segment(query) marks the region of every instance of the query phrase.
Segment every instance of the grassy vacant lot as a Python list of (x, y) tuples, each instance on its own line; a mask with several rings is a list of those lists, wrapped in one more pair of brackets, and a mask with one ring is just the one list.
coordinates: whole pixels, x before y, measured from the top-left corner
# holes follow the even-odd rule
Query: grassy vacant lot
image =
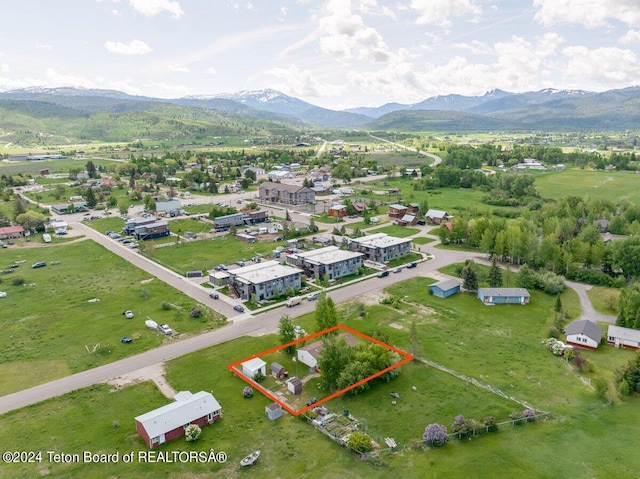
[(566, 170), (562, 172), (551, 172), (536, 174), (535, 185), (540, 195), (546, 198), (558, 199), (567, 196), (580, 196), (586, 198), (609, 200), (615, 203), (625, 200), (635, 203), (639, 202), (638, 192), (638, 176), (635, 172), (623, 171), (612, 171), (608, 172), (600, 171)]
[(263, 242), (247, 243), (230, 236), (226, 235), (210, 240), (195, 241), (154, 249), (150, 257), (155, 261), (181, 274), (193, 270), (209, 270), (220, 264), (232, 264), (240, 260), (247, 260), (257, 253), (265, 255), (271, 253), (276, 246), (284, 244), (280, 242)]
[(416, 234), (420, 232), (420, 229), (418, 228), (405, 227), (397, 225), (391, 225), (385, 227), (367, 230), (366, 234), (374, 234), (383, 233), (387, 234), (391, 236), (402, 238), (408, 237)]
[[(379, 459), (362, 462), (302, 421), (287, 415), (273, 423), (264, 418), (264, 407), (270, 402), (259, 394), (244, 400), (241, 393), (245, 383), (226, 370), (228, 363), (279, 344), (275, 335), (236, 340), (168, 362), (167, 381), (177, 390), (211, 390), (223, 407), (224, 416), (218, 423), (203, 429), (202, 437), (194, 445), (180, 439), (162, 446), (160, 451), (226, 451), (230, 460), (225, 464), (170, 463), (142, 464), (29, 464), (4, 467), (10, 477), (29, 477), (48, 472), (51, 477), (177, 477), (195, 477), (206, 474), (228, 478), (244, 477), (248, 472), (237, 464), (242, 457), (257, 448), (263, 452), (251, 474), (263, 477), (296, 478), (305, 477), (352, 478), (520, 477), (543, 478), (570, 477), (636, 478), (640, 457), (626, 452), (640, 422), (638, 398), (615, 402), (614, 407), (587, 407), (596, 402), (595, 394), (571, 367), (539, 345), (545, 330), (552, 321), (554, 298), (535, 292), (529, 306), (486, 307), (467, 294), (443, 299), (429, 296), (426, 287), (433, 279), (415, 278), (389, 288), (388, 293), (403, 298), (397, 308), (368, 301), (365, 318), (358, 316), (358, 303), (340, 304), (340, 321), (369, 334), (377, 331), (387, 335), (391, 345), (408, 348), (408, 323), (416, 319), (423, 356), (554, 413), (554, 419), (529, 425), (512, 427), (465, 442), (454, 441), (440, 449), (426, 450), (415, 446), (427, 424), (438, 422), (449, 428), (458, 413), (478, 420), (490, 414), (503, 421), (510, 412), (521, 410), (519, 405), (421, 363), (406, 364), (399, 379), (387, 384), (377, 384), (362, 395), (339, 397), (326, 405), (339, 414), (344, 408), (361, 421), (361, 426), (381, 445), (384, 437), (394, 437), (402, 447), (400, 454), (383, 454)], [(112, 393), (105, 385), (90, 388), (1, 416), (0, 444), (29, 445), (29, 449), (74, 452), (86, 450), (107, 453), (146, 450), (135, 432), (133, 417), (168, 402), (151, 385), (143, 383)], [(611, 377), (613, 370), (632, 356), (631, 352), (604, 347), (587, 355), (596, 368), (584, 378)], [(310, 332), (314, 329), (312, 313), (294, 320)], [(393, 405), (389, 394), (392, 390), (402, 395)]]
[(593, 305), (595, 310), (601, 313), (616, 316), (618, 312), (617, 309), (617, 301), (620, 293), (619, 289), (593, 286), (587, 293)]
[[(178, 334), (186, 335), (210, 329), (220, 324), (222, 318), (207, 308), (203, 308), (203, 317), (196, 319), (190, 318), (189, 312), (196, 302), (131, 265), (93, 242), (83, 241), (53, 247), (13, 248), (2, 250), (0, 256), (3, 268), (17, 261), (24, 261), (12, 274), (1, 275), (0, 289), (7, 292), (7, 297), (2, 299), (0, 319), (0, 394), (5, 394), (66, 375), (108, 363), (157, 346), (170, 339), (146, 328), (143, 322), (149, 315), (159, 324), (167, 321)], [(125, 319), (121, 312), (130, 308), (135, 314), (135, 319)], [(39, 261), (50, 263), (44, 268), (32, 269), (30, 265)], [(132, 344), (120, 344), (121, 336), (131, 336), (134, 340)], [(98, 343), (99, 347), (92, 354), (84, 346), (92, 350)], [(98, 302), (87, 302), (96, 297)], [(176, 308), (166, 307), (172, 303)]]

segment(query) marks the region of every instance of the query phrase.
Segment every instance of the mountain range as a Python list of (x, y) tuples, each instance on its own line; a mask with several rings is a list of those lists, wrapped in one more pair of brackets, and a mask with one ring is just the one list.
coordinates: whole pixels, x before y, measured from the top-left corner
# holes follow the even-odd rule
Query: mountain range
[[(344, 110), (333, 110), (320, 107), (272, 89), (166, 99), (131, 95), (117, 91), (66, 87), (62, 88), (30, 88), (0, 92), (0, 108), (16, 111), (23, 105), (25, 113), (34, 110), (33, 102), (59, 106), (61, 116), (90, 116), (102, 114), (117, 115), (131, 114), (135, 112), (170, 111), (174, 116), (178, 111), (169, 107), (217, 111), (230, 121), (240, 124), (249, 119), (266, 121), (264, 126), (269, 130), (269, 124), (288, 125), (294, 129), (319, 127), (409, 131), (485, 131), (508, 130), (583, 131), (636, 129), (640, 123), (640, 86), (602, 92), (548, 89), (523, 93), (514, 93), (501, 90), (493, 90), (479, 96), (449, 95), (431, 97), (414, 104), (388, 103), (379, 107), (363, 107)], [(208, 116), (202, 112), (199, 117)]]

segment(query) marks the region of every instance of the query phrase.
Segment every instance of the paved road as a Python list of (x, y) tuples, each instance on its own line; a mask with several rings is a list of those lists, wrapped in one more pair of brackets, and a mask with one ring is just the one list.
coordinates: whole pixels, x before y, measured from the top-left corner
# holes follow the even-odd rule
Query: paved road
[[(294, 308), (284, 309), (284, 307), (269, 311), (254, 317), (246, 314), (233, 318), (231, 323), (219, 329), (194, 337), (176, 341), (134, 356), (8, 395), (0, 397), (0, 414), (51, 398), (81, 388), (105, 381), (159, 362), (169, 360), (246, 335), (258, 336), (276, 332), (279, 319), (285, 311), (293, 318), (312, 311), (315, 307), (315, 303), (306, 301)], [(413, 277), (425, 275), (447, 264), (463, 260), (469, 257), (468, 253), (462, 252), (430, 249), (436, 255), (433, 260), (420, 264), (415, 269), (403, 269), (402, 273), (392, 274), (385, 278), (375, 277), (329, 293), (330, 297), (337, 303), (386, 287), (396, 282)], [(211, 301), (203, 288), (148, 260), (117, 242), (111, 240), (83, 225), (77, 225), (89, 237), (106, 246), (111, 250), (162, 280), (200, 301), (210, 305)], [(213, 306), (220, 306), (219, 302)]]
[(582, 312), (580, 316), (576, 319), (586, 319), (596, 323), (603, 322), (611, 324), (616, 324), (616, 317), (600, 313), (595, 310), (591, 301), (587, 293), (592, 287), (591, 285), (584, 284), (571, 281), (566, 281), (567, 286), (573, 289), (578, 294), (580, 301)]

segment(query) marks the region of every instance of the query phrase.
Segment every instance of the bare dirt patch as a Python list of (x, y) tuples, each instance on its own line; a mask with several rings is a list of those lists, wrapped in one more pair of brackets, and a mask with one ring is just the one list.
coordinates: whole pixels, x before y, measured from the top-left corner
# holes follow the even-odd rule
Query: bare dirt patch
[(148, 278), (150, 279), (141, 280), (140, 283), (143, 284), (147, 284), (153, 281), (156, 278)]
[(111, 379), (105, 382), (113, 387), (113, 391), (116, 391), (125, 386), (149, 380), (153, 381), (161, 392), (168, 398), (172, 398), (176, 395), (176, 391), (168, 384), (164, 376), (165, 372), (164, 363), (157, 363), (155, 364)]

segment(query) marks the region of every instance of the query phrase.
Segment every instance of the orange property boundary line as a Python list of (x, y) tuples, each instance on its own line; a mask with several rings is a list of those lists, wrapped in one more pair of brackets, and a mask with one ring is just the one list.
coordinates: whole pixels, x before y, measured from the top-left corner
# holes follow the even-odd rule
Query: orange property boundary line
[[(415, 358), (408, 353), (344, 325), (338, 325), (285, 344), (259, 353), (234, 362), (227, 365), (227, 369), (240, 378), (258, 390), (264, 395), (283, 407), (286, 411), (295, 416), (299, 415), (344, 393), (409, 362)], [(287, 404), (279, 399), (252, 379), (247, 377), (235, 367), (246, 361), (273, 353), (297, 344), (332, 332), (337, 330), (341, 330), (356, 335), (362, 339), (379, 345), (400, 355), (404, 359), (374, 374), (332, 394), (323, 398), (312, 405), (297, 410), (292, 408)]]

